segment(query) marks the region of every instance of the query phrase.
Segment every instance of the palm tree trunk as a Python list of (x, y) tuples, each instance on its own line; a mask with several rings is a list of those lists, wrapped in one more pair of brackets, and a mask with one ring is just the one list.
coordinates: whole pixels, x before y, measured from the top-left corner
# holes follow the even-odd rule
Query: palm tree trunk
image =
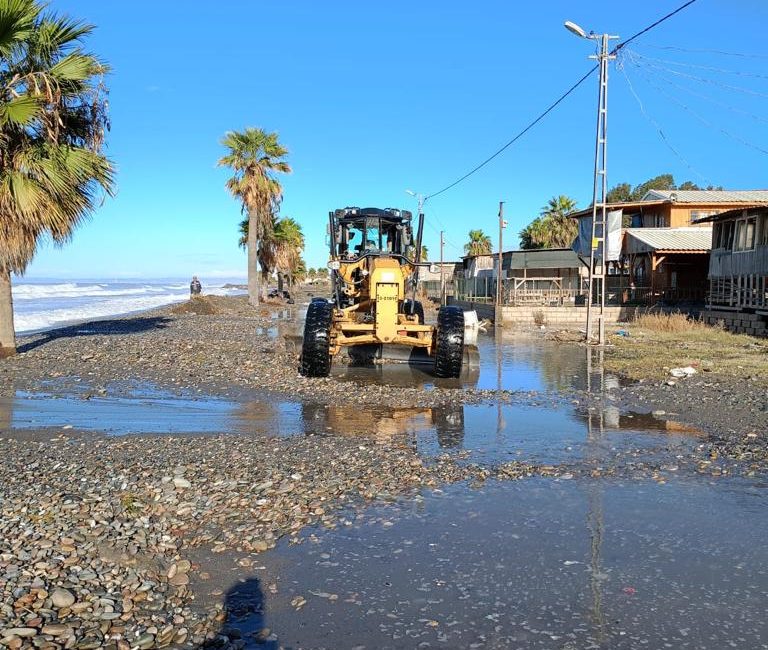
[(10, 271), (6, 269), (0, 269), (0, 357), (12, 356), (16, 353), (14, 320), (13, 315), (13, 303)]
[(249, 304), (257, 306), (260, 298), (260, 279), (258, 265), (258, 248), (256, 214), (249, 214), (249, 229), (247, 243), (247, 264)]

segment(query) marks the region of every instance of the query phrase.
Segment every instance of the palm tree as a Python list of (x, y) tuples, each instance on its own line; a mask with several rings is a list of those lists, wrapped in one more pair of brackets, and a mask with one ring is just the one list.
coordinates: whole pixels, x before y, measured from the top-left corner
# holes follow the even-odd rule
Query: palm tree
[(259, 256), (259, 241), (271, 233), (274, 222), (274, 216), (277, 212), (282, 198), (282, 187), (275, 177), (275, 173), (290, 173), (291, 167), (282, 159), (289, 153), (278, 141), (276, 133), (269, 133), (257, 128), (247, 128), (241, 132), (228, 132), (222, 140), (222, 144), (229, 152), (218, 161), (219, 166), (229, 166), (235, 174), (225, 184), (233, 196), (241, 201), (243, 214), (248, 218), (247, 244), (248, 260), (248, 287), (250, 304), (257, 305), (260, 297), (260, 282), (257, 263)]
[[(301, 225), (291, 217), (279, 218), (274, 213), (271, 217), (271, 225), (267, 234), (260, 239), (257, 254), (259, 264), (261, 268), (261, 279), (266, 283), (273, 272), (277, 271), (279, 287), (282, 290), (282, 276), (290, 277), (304, 248), (304, 237)], [(248, 239), (249, 227), (248, 219), (243, 219), (239, 225), (240, 238), (238, 243), (241, 248), (246, 248)]]
[(468, 234), (469, 240), (464, 246), (465, 253), (469, 256), (483, 255), (492, 253), (492, 244), (490, 236), (485, 234), (480, 228), (475, 230), (470, 230)]
[(546, 239), (542, 243), (544, 248), (569, 248), (577, 235), (578, 227), (575, 219), (569, 218), (570, 214), (576, 211), (577, 202), (566, 195), (560, 195), (550, 199), (541, 211), (542, 222), (546, 231)]
[(62, 16), (44, 14), (42, 5), (33, 0), (0, 0), (0, 171), (0, 357), (16, 353), (11, 273), (23, 274), (42, 239), (49, 239), (58, 245), (68, 241), (74, 230), (94, 211), (102, 192), (112, 193), (114, 171), (111, 163), (101, 152), (105, 133), (109, 126), (106, 110), (106, 90), (102, 82), (108, 66), (82, 49), (83, 40), (93, 31), (93, 26)]
[(521, 249), (526, 250), (543, 248), (547, 237), (546, 226), (542, 217), (537, 217), (519, 233)]
[(301, 255), (305, 245), (305, 241), (301, 225), (295, 220), (289, 217), (284, 217), (279, 220), (274, 228), (272, 237), (274, 249), (275, 266), (278, 272), (288, 278), (289, 286), (293, 286), (293, 280), (302, 262)]
[[(409, 245), (406, 250), (405, 255), (408, 259), (412, 260), (416, 259), (415, 258), (416, 245)], [(428, 261), (428, 247), (422, 244), (421, 251), (420, 261), (424, 262)]]
[(578, 227), (576, 221), (568, 216), (576, 211), (577, 205), (576, 201), (565, 195), (560, 195), (549, 200), (547, 204), (541, 208), (540, 216), (535, 219), (519, 233), (522, 249), (557, 248), (569, 248), (576, 237)]

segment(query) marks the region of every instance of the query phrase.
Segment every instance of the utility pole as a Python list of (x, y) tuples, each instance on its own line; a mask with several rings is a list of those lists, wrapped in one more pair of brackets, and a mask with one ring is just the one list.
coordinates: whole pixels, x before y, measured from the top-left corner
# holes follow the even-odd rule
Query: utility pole
[(444, 260), (444, 245), (445, 241), (444, 236), (444, 231), (440, 230), (440, 298), (441, 296), (440, 304), (443, 305), (445, 304), (445, 293), (444, 270), (443, 262)]
[(497, 309), (500, 309), (502, 303), (503, 291), (502, 272), (503, 252), (503, 230), (506, 225), (506, 221), (503, 220), (504, 212), (504, 201), (499, 201), (499, 211), (498, 215), (499, 221), (499, 225), (497, 275), (496, 298), (496, 303)]
[(608, 94), (608, 63), (617, 57), (609, 52), (609, 41), (619, 37), (606, 34), (598, 35), (593, 32), (587, 34), (581, 27), (567, 20), (564, 27), (579, 37), (599, 41), (599, 53), (588, 58), (599, 60), (599, 88), (593, 186), (592, 216), (589, 275), (589, 292), (587, 302), (586, 340), (590, 342), (594, 330), (595, 306), (600, 310), (597, 315), (598, 335), (598, 344), (605, 345), (605, 302), (607, 223), (606, 205), (607, 183), (607, 138)]

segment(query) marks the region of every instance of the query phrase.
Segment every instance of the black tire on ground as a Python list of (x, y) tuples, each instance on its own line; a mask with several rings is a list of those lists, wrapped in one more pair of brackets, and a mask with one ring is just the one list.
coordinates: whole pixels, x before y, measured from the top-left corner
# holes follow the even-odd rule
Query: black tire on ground
[(330, 373), (331, 368), (330, 343), (330, 332), (333, 314), (333, 305), (325, 300), (321, 299), (313, 299), (308, 307), (304, 330), (301, 359), (300, 373), (307, 377), (327, 377)]
[(418, 316), (418, 323), (423, 325), (425, 321), (423, 304), (419, 301), (413, 301), (410, 299), (406, 299), (403, 303), (403, 313), (410, 315), (414, 314)]
[(457, 378), (461, 375), (464, 347), (464, 314), (462, 308), (452, 305), (439, 308), (437, 322), (434, 373), (439, 378)]

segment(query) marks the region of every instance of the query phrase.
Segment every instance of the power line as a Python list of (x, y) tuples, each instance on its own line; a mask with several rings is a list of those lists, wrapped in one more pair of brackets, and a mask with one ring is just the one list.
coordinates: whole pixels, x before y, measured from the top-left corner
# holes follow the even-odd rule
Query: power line
[(656, 79), (676, 89), (698, 98), (709, 102), (715, 105), (726, 109), (730, 111), (750, 118), (756, 121), (764, 123), (768, 123), (768, 118), (753, 113), (748, 111), (718, 100), (703, 93), (698, 92), (687, 86), (676, 82), (661, 75), (655, 75)]
[[(451, 189), (471, 176), (497, 157), (521, 138), (569, 96), (600, 67), (596, 64), (537, 117), (498, 150), (468, 172), (450, 184), (424, 198), (425, 201), (435, 197)], [(616, 46), (610, 54), (614, 55), (622, 48), (694, 3), (698, 0), (689, 0), (682, 5)]]
[(702, 53), (745, 58), (768, 59), (768, 55), (764, 55), (751, 53), (743, 53), (709, 49), (692, 49), (675, 46), (661, 46), (645, 43), (644, 46), (656, 49), (663, 50), (678, 51), (688, 53)]
[(633, 52), (635, 60), (649, 61), (658, 64), (663, 64), (692, 69), (709, 71), (719, 73), (762, 79), (768, 79), (768, 75), (738, 70), (733, 70), (716, 67), (677, 61), (666, 59), (660, 59), (644, 56), (634, 51)]
[(690, 0), (676, 9), (661, 18), (647, 27), (643, 29), (624, 41), (618, 44), (614, 49), (611, 54), (616, 54), (619, 50), (665, 21), (683, 10), (698, 0)]
[[(726, 129), (714, 124), (702, 116), (686, 104), (681, 101), (675, 96), (656, 85), (649, 77), (644, 74), (647, 82), (670, 100), (692, 115), (706, 126), (718, 131), (724, 135), (745, 146), (753, 149), (761, 153), (768, 155), (768, 150), (761, 147), (732, 133)], [(640, 69), (642, 74), (642, 67)]]
[(478, 171), (498, 156), (523, 136), (563, 101), (583, 83), (594, 71), (598, 69), (598, 65), (595, 65), (583, 76), (555, 101), (544, 111), (521, 131), (489, 157), (460, 178), (443, 188), (425, 197), (425, 200), (435, 197), (443, 193), (457, 185)]
[(676, 70), (657, 64), (647, 62), (642, 64), (635, 62), (638, 68), (647, 68), (655, 70), (659, 70), (676, 76), (706, 83), (724, 88), (729, 90), (759, 97), (768, 97), (768, 94), (751, 89), (720, 82), (714, 79), (693, 75)]
[(635, 98), (644, 117), (654, 126), (663, 142), (677, 158), (691, 170), (695, 174), (709, 185), (713, 185), (710, 180), (695, 169), (670, 142), (659, 123), (650, 115), (646, 111), (643, 103), (637, 93), (630, 79), (625, 70), (624, 66), (620, 66), (619, 68), (626, 80), (631, 93)]

